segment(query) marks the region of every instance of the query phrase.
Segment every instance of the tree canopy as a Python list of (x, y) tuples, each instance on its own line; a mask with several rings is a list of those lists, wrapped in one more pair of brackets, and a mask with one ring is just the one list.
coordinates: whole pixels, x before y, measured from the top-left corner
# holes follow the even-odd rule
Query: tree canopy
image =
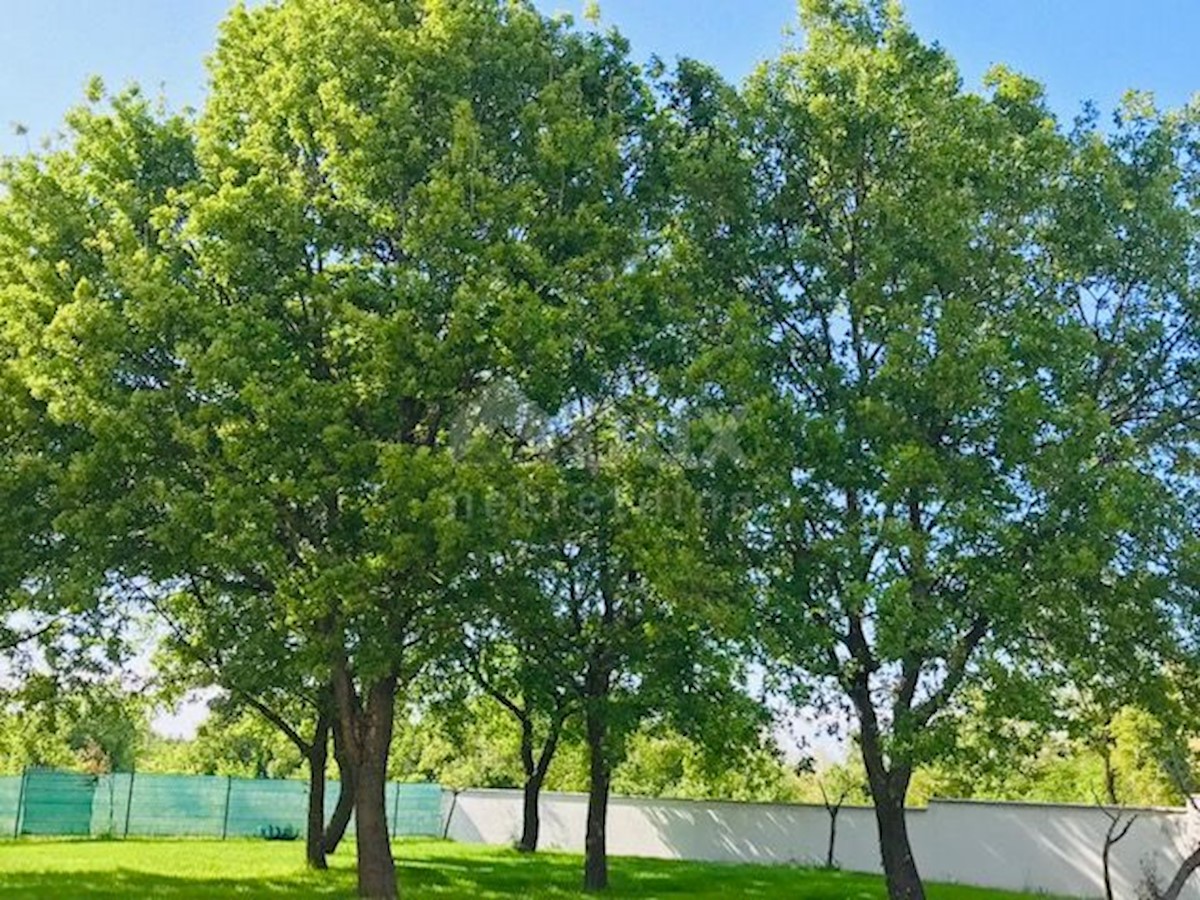
[(802, 38), (736, 88), (698, 61), (637, 67), (621, 35), (542, 15), (526, 0), (286, 0), (232, 10), (210, 61), (210, 94), (197, 117), (170, 115), (133, 89), (109, 98), (97, 82), (59, 146), (3, 164), (0, 231), (0, 654), (45, 638), (28, 663), (89, 665), (120, 650), (114, 608), (149, 610), (167, 631), (177, 684), (214, 684), (291, 739), (321, 785), (329, 740), (353, 794), (361, 894), (396, 896), (383, 793), (397, 710), (430, 708), (428, 684), (457, 673), (512, 714), (532, 805), (561, 738), (587, 746), (589, 889), (606, 886), (604, 811), (614, 782), (669, 783), (626, 762), (631, 747), (675, 757), (677, 783), (708, 753), (764, 752), (764, 707), (745, 690), (750, 672), (792, 701), (844, 719), (862, 759), (892, 898), (924, 897), (904, 818), (914, 780), (971, 758), (978, 720), (1043, 736), (1073, 717), (1066, 739), (1125, 753), (1130, 715), (1173, 725), (1195, 677), (1195, 428), (1200, 412), (1197, 330), (1197, 110), (1164, 111), (1133, 93), (1108, 123), (1087, 111), (1068, 127), (1052, 116), (1039, 85), (1001, 66), (969, 92), (948, 53), (916, 36), (896, 4), (879, 0), (803, 0)]

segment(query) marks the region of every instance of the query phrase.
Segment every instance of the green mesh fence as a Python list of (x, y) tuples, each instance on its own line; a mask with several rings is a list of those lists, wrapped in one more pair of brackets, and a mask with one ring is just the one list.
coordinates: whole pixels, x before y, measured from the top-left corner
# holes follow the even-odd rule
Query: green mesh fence
[(18, 813), (21, 802), (21, 795), (24, 782), (24, 776), (1, 776), (0, 781), (0, 839), (16, 836), (18, 827)]
[(419, 836), (428, 835), (440, 835), (442, 831), (442, 788), (439, 784), (397, 783), (392, 786), (394, 793), (389, 811), (389, 819), (394, 836), (409, 835)]
[(89, 835), (91, 828), (93, 798), (97, 782), (97, 776), (76, 773), (36, 769), (25, 772), (25, 782), (19, 814), (20, 818), (19, 833), (25, 835)]
[[(226, 832), (227, 836), (262, 836), (267, 828), (279, 832), (288, 830), (302, 835), (306, 830), (308, 784), (297, 781), (276, 781), (235, 779), (230, 782), (230, 793)], [(336, 791), (326, 793), (327, 817), (332, 811), (332, 804), (336, 799)]]
[[(306, 832), (308, 783), (294, 780), (262, 780), (225, 777), (120, 773), (96, 776), (31, 768), (22, 776), (0, 777), (0, 838), (30, 835), (261, 837), (291, 833), (302, 835)], [(442, 790), (438, 784), (389, 784), (386, 797), (389, 823), (393, 836), (438, 836), (442, 826)], [(326, 784), (326, 817), (331, 816), (341, 787), (337, 781)]]

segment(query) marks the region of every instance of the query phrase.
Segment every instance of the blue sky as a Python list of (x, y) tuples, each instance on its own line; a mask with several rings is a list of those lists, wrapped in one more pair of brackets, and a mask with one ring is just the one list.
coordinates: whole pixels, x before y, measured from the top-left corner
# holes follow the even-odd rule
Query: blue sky
[[(975, 85), (988, 66), (1001, 60), (1045, 83), (1056, 111), (1068, 117), (1089, 97), (1108, 109), (1130, 86), (1154, 91), (1164, 104), (1179, 105), (1200, 87), (1200, 54), (1196, 54), (1196, 38), (1200, 33), (1200, 3), (1187, 0), (1011, 0), (987, 3), (964, 0), (908, 0), (908, 13), (921, 34), (944, 45), (958, 60), (969, 85)], [(0, 152), (21, 152), (28, 140), (14, 135), (10, 123), (19, 122), (30, 128), (29, 145), (57, 128), (65, 110), (79, 100), (87, 76), (99, 73), (112, 88), (135, 79), (150, 91), (162, 90), (173, 106), (198, 105), (204, 97), (204, 61), (229, 0), (5, 0), (0, 28)], [(783, 29), (794, 20), (795, 0), (601, 0), (604, 19), (629, 35), (637, 57), (691, 55), (715, 64), (731, 79), (740, 79), (781, 45)], [(537, 0), (544, 10), (579, 12), (584, 0)]]

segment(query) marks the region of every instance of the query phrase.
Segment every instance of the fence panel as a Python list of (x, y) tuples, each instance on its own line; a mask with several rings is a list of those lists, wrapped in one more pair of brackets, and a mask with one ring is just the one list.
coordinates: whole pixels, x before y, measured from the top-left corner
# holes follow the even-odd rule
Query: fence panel
[(392, 836), (440, 836), (442, 827), (442, 788), (439, 784), (417, 783), (395, 783), (394, 803), (389, 812), (392, 818)]
[[(308, 784), (304, 781), (129, 773), (94, 775), (31, 768), (24, 775), (0, 777), (0, 839), (29, 835), (253, 837), (303, 836), (307, 825)], [(386, 787), (387, 812), (393, 836), (439, 836), (441, 832), (441, 786), (434, 784), (390, 784)], [(326, 820), (332, 816), (340, 790), (340, 782), (326, 781)], [(354, 821), (352, 816), (347, 835), (354, 836)]]
[(21, 796), (24, 779), (23, 774), (13, 776), (0, 776), (0, 839), (15, 837), (17, 833), (18, 813), (21, 803)]
[(93, 795), (91, 823), (90, 831), (92, 835), (111, 837), (123, 836), (128, 801), (131, 775), (127, 773), (115, 773), (98, 776)]
[(229, 783), (229, 810), (225, 834), (230, 837), (250, 837), (274, 835), (290, 832), (300, 835), (305, 834), (308, 793), (307, 783), (293, 780), (263, 780), (234, 778)]
[(93, 775), (37, 769), (26, 771), (19, 830), (20, 835), (89, 835), (91, 831), (92, 807), (97, 777)]
[(201, 836), (220, 837), (223, 831), (229, 783), (226, 778), (217, 776), (151, 775), (136, 773), (132, 776), (128, 804), (127, 826), (122, 833), (128, 836)]
[[(335, 810), (341, 787), (340, 781), (332, 780), (327, 780), (325, 788), (325, 805), (326, 803), (325, 815), (327, 826)], [(355, 816), (351, 814), (345, 833), (346, 838), (352, 840), (355, 834)]]

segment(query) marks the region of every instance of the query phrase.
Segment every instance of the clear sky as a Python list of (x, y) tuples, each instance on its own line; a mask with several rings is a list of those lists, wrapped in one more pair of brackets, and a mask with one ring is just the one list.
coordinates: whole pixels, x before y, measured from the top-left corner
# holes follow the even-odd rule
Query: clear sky
[[(1003, 61), (1047, 84), (1054, 108), (1070, 117), (1085, 99), (1095, 99), (1103, 109), (1111, 107), (1127, 87), (1153, 90), (1164, 104), (1179, 105), (1200, 87), (1200, 2), (1193, 0), (1007, 0), (998, 3), (963, 0), (907, 0), (908, 12), (921, 34), (944, 45), (958, 59), (969, 86), (994, 62)], [(83, 83), (97, 73), (113, 88), (135, 79), (152, 92), (162, 90), (173, 107), (196, 106), (203, 100), (205, 77), (203, 60), (215, 40), (216, 26), (231, 0), (4, 0), (0, 29), (0, 152), (20, 152), (28, 141), (13, 134), (11, 122), (28, 126), (30, 145), (56, 129), (65, 110), (81, 97)], [(795, 20), (793, 0), (601, 0), (602, 16), (630, 36), (637, 57), (692, 55), (717, 65), (731, 79), (740, 79), (781, 45), (783, 29)], [(584, 0), (536, 0), (544, 10), (579, 12)]]

